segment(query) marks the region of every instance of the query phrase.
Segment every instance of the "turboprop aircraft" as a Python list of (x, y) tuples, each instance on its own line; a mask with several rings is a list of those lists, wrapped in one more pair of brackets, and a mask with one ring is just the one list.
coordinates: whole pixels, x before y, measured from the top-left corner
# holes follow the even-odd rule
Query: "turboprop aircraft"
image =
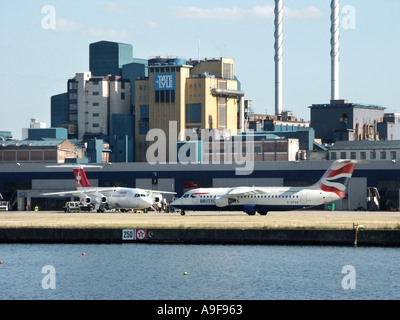
[(171, 203), (171, 207), (181, 209), (181, 214), (185, 216), (185, 211), (243, 211), (249, 215), (254, 215), (258, 213), (265, 216), (271, 210), (282, 211), (304, 209), (332, 202), (344, 198), (346, 189), (348, 182), (352, 175), (358, 162), (355, 160), (336, 160), (331, 165), (318, 182), (308, 187), (244, 187), (222, 188), (199, 188), (188, 191), (181, 197)]
[[(89, 182), (83, 166), (78, 166), (73, 168), (74, 176), (77, 189), (69, 191), (62, 191), (50, 193), (43, 193), (42, 196), (59, 196), (72, 195), (80, 198), (81, 203), (88, 205), (92, 204), (98, 212), (104, 212), (105, 210), (118, 209), (122, 212), (134, 209), (148, 209), (154, 211), (155, 209), (155, 205), (159, 205), (163, 199), (161, 194), (177, 194), (173, 192), (148, 190), (139, 188), (113, 187), (92, 187)], [(61, 167), (59, 166), (50, 166), (53, 167)], [(86, 166), (90, 168), (94, 166)]]

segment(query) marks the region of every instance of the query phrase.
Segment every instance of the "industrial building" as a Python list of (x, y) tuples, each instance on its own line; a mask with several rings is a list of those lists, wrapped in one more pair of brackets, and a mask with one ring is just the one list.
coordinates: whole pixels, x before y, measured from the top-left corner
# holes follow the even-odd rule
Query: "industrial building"
[(20, 165), (23, 163), (64, 163), (66, 159), (75, 159), (79, 157), (82, 158), (83, 154), (82, 150), (77, 149), (76, 145), (67, 140), (58, 140), (32, 140), (10, 141), (0, 142), (0, 163), (15, 163)]
[(337, 141), (350, 141), (373, 140), (379, 140), (378, 123), (383, 121), (385, 108), (381, 106), (350, 103), (346, 100), (332, 100), (330, 104), (313, 104), (310, 108), (311, 124), (317, 137), (321, 139), (323, 143), (333, 143)]
[[(147, 140), (147, 133), (153, 129), (161, 130), (168, 137), (174, 136), (177, 141), (186, 141), (186, 129), (196, 133), (200, 136), (201, 129), (213, 130), (221, 136), (226, 134), (234, 135), (240, 130), (244, 128), (243, 109), (243, 98), (244, 94), (240, 89), (240, 84), (234, 73), (234, 59), (226, 58), (196, 61), (179, 58), (169, 58), (157, 57), (149, 60), (149, 76), (142, 79), (136, 80), (135, 127), (135, 160), (139, 162), (146, 161), (146, 152), (152, 142)], [(169, 152), (169, 144), (167, 143), (167, 156)], [(173, 121), (174, 131), (170, 128)]]

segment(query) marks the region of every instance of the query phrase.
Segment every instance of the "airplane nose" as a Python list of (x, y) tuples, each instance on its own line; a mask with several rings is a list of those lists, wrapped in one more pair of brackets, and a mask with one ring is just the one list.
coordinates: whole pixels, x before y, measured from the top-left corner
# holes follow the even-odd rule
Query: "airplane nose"
[(170, 205), (171, 206), (176, 206), (182, 203), (182, 200), (181, 199), (177, 199), (173, 201), (172, 201)]
[(141, 198), (143, 205), (144, 208), (148, 208), (152, 206), (153, 204), (153, 203), (152, 199), (148, 198)]

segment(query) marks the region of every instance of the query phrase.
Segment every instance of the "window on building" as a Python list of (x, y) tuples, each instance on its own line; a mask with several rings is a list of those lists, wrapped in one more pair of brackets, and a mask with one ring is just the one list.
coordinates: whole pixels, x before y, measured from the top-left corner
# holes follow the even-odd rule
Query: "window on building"
[(371, 151), (370, 154), (370, 159), (372, 160), (376, 160), (376, 151)]
[(174, 103), (175, 101), (175, 90), (163, 90), (159, 91), (155, 91), (155, 103)]
[(337, 160), (337, 153), (335, 152), (331, 152), (330, 156), (331, 160)]
[(101, 125), (95, 123), (91, 126), (93, 126), (93, 128), (99, 128), (100, 126)]
[(380, 158), (381, 160), (385, 160), (386, 158), (386, 151), (381, 151), (380, 154)]
[(99, 113), (93, 113), (93, 117), (99, 117)]
[(122, 92), (121, 95), (121, 100), (125, 100), (125, 92)]
[(397, 158), (397, 152), (395, 151), (390, 151), (390, 159), (392, 160), (396, 160)]
[(93, 105), (94, 107), (99, 106), (99, 103), (98, 102), (94, 102)]
[(186, 107), (186, 123), (201, 123), (201, 104), (199, 103), (197, 104), (187, 104)]
[(341, 118), (340, 117), (340, 122), (346, 124), (348, 123), (348, 114), (343, 114)]
[(218, 100), (218, 129), (222, 129), (227, 127), (227, 103), (226, 98), (222, 97), (219, 97)]
[(233, 78), (233, 65), (229, 63), (223, 63), (223, 77), (226, 78), (230, 79)]
[(357, 156), (356, 152), (352, 151), (350, 154), (350, 158), (352, 159), (356, 159), (356, 154)]
[(101, 94), (98, 92), (93, 92), (93, 96), (99, 96)]
[(69, 90), (77, 90), (78, 88), (78, 83), (76, 82), (69, 82), (68, 87)]
[(361, 152), (360, 153), (360, 159), (362, 160), (366, 160), (366, 153), (367, 152), (363, 151)]
[(347, 155), (346, 152), (341, 152), (340, 155), (341, 159), (347, 159)]
[(141, 105), (140, 107), (140, 111), (139, 130), (139, 134), (147, 134), (149, 130), (149, 106), (147, 105)]

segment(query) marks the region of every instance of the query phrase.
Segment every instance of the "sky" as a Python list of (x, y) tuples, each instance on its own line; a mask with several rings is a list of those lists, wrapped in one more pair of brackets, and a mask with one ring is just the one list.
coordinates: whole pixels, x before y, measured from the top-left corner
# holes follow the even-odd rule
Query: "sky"
[[(30, 118), (35, 118), (51, 127), (50, 96), (66, 92), (68, 79), (73, 78), (77, 72), (89, 71), (89, 44), (104, 40), (132, 44), (134, 58), (146, 59), (157, 56), (177, 56), (189, 59), (229, 57), (235, 60), (235, 74), (241, 83), (247, 101), (251, 99), (254, 113), (275, 114), (274, 9), (274, 0), (249, 0), (245, 1), (227, 0), (203, 0), (199, 1), (181, 0), (118, 0), (114, 1), (102, 0), (83, 1), (79, 0), (18, 0), (3, 2), (0, 14), (0, 73), (0, 131), (11, 131), (14, 139), (22, 139), (22, 128), (29, 127)], [(400, 113), (400, 0), (341, 0), (340, 57), (340, 98), (356, 103), (379, 105), (385, 107), (387, 113)], [(284, 9), (283, 36), (283, 110), (291, 111), (295, 117), (310, 121), (310, 105), (331, 102), (330, 16), (330, 0), (283, 0)]]

